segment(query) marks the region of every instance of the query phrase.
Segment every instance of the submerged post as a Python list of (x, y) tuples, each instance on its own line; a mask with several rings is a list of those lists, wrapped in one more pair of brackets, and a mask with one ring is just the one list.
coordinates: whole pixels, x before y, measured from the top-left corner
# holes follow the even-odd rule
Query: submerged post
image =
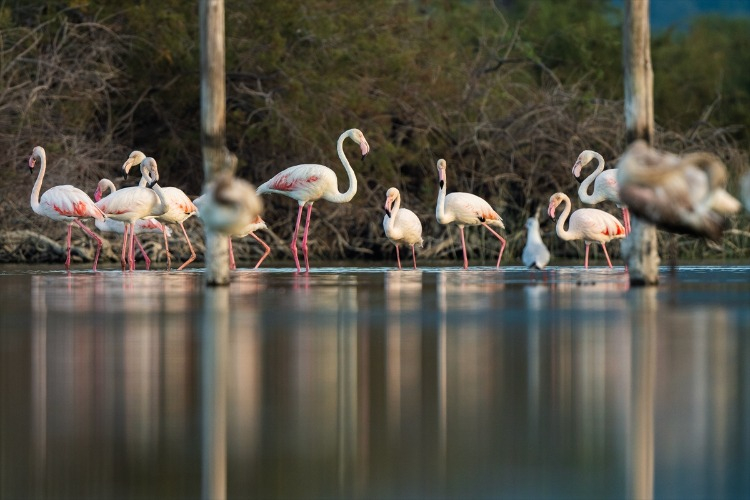
[[(199, 8), (200, 22), (201, 68), (201, 140), (205, 186), (214, 180), (217, 175), (222, 172), (234, 173), (236, 158), (226, 149), (226, 99), (225, 76), (225, 13), (223, 0), (201, 0)], [(206, 226), (205, 231), (205, 281), (208, 286), (229, 285), (228, 239)]]
[[(625, 15), (623, 31), (624, 100), (625, 104), (626, 143), (630, 144), (637, 139), (645, 140), (648, 144), (652, 144), (654, 131), (653, 104), (653, 72), (651, 63), (650, 42), (649, 0), (625, 0)], [(656, 228), (634, 216), (631, 223), (631, 232), (623, 243), (622, 248), (628, 265), (630, 284), (635, 286), (654, 285), (658, 284), (658, 274), (659, 260)]]

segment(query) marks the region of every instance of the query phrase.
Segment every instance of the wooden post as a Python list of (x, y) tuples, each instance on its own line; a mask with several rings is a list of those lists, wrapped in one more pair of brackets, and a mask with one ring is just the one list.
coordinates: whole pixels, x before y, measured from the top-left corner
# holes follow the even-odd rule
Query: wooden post
[[(623, 31), (624, 97), (625, 105), (626, 140), (628, 145), (639, 138), (652, 145), (654, 132), (653, 103), (653, 72), (651, 63), (650, 44), (649, 0), (625, 0), (625, 17)], [(622, 247), (628, 266), (631, 286), (654, 285), (658, 284), (658, 274), (659, 260), (656, 227), (633, 217), (631, 223), (631, 233), (623, 243)]]
[[(201, 141), (205, 184), (209, 183), (221, 172), (228, 171), (233, 174), (236, 166), (236, 157), (226, 149), (226, 99), (225, 76), (225, 21), (224, 0), (200, 0), (199, 12), (200, 18), (201, 72)], [(205, 281), (208, 286), (229, 285), (228, 239), (209, 228), (205, 229)]]

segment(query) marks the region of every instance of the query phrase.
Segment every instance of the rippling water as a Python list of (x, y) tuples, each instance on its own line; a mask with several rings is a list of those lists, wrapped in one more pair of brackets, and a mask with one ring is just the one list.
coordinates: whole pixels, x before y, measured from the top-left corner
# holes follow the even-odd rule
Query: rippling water
[(286, 269), (240, 270), (228, 288), (203, 289), (201, 272), (70, 272), (0, 267), (0, 498), (159, 498), (336, 497), (340, 498), (509, 497), (749, 498), (750, 490), (750, 267), (682, 267), (672, 274), (665, 268), (658, 288), (630, 289), (623, 269), (564, 267), (536, 273), (522, 268), (430, 268), (404, 272), (383, 268), (321, 268), (301, 276)]

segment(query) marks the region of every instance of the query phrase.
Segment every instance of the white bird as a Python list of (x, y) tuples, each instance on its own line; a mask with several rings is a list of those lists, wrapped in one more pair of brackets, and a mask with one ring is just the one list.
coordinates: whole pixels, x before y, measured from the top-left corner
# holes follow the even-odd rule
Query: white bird
[(402, 268), (400, 260), (399, 249), (399, 244), (406, 244), (411, 246), (412, 250), (414, 269), (417, 269), (414, 245), (422, 247), (423, 243), (422, 235), (422, 226), (420, 220), (411, 210), (400, 207), (401, 201), (400, 191), (394, 187), (390, 187), (386, 193), (386, 199), (384, 207), (386, 214), (383, 220), (383, 228), (388, 239), (395, 245), (396, 249), (398, 268)]
[(540, 269), (544, 269), (550, 260), (550, 253), (543, 241), (541, 237), (540, 226), (537, 212), (537, 216), (528, 218), (525, 225), (527, 232), (527, 239), (522, 254), (522, 261), (526, 267)]
[(168, 208), (168, 203), (161, 188), (157, 185), (158, 177), (158, 171), (156, 161), (150, 157), (143, 160), (140, 166), (142, 174), (146, 177), (148, 183), (151, 187), (142, 187), (138, 186), (123, 188), (111, 193), (95, 203), (110, 218), (124, 222), (126, 226), (123, 236), (123, 245), (121, 255), (121, 263), (124, 271), (126, 267), (126, 257), (131, 271), (135, 269), (134, 252), (135, 222), (140, 219), (157, 217), (167, 212)]
[[(155, 233), (162, 234), (165, 232), (170, 238), (172, 233), (171, 229), (163, 225), (154, 219), (140, 219), (135, 222), (135, 241), (139, 248), (146, 263), (146, 269), (150, 269), (151, 260), (140, 241), (137, 235), (147, 233)], [(125, 229), (125, 225), (122, 221), (106, 218), (107, 219), (95, 220), (95, 224), (98, 229), (103, 232), (110, 232), (118, 234), (124, 234)], [(113, 192), (118, 190), (111, 180), (105, 178), (100, 180), (94, 194), (94, 202), (99, 201), (107, 191)]]
[(464, 226), (482, 225), (501, 241), (501, 246), (496, 267), (499, 267), (501, 258), (507, 241), (489, 226), (494, 225), (501, 228), (505, 227), (501, 218), (485, 200), (471, 193), (455, 192), (446, 195), (446, 163), (445, 159), (438, 159), (437, 164), (439, 183), (439, 193), (436, 208), (436, 216), (438, 223), (443, 224), (453, 223), (458, 226), (460, 232), (463, 251), (464, 269), (468, 269), (468, 261), (464, 233)]
[(741, 192), (741, 197), (743, 201), (746, 211), (750, 212), (750, 172), (746, 172), (741, 178), (740, 182)]
[[(196, 259), (196, 254), (187, 233), (183, 223), (189, 218), (197, 212), (197, 208), (187, 195), (181, 190), (175, 187), (163, 187), (162, 189), (170, 207), (167, 212), (157, 218), (158, 221), (164, 224), (175, 224), (179, 225), (188, 244), (191, 255), (178, 269), (178, 271), (183, 269)], [(139, 165), (146, 157), (144, 153), (136, 150), (130, 153), (128, 158), (122, 167), (123, 174), (126, 179), (132, 165)], [(171, 256), (169, 250), (166, 231), (164, 237), (167, 260), (167, 270), (171, 269)], [(146, 181), (143, 176), (138, 185), (142, 187), (146, 185)]]
[[(584, 267), (588, 268), (589, 247), (592, 242), (600, 242), (610, 268), (612, 267), (611, 261), (608, 255), (605, 244), (613, 239), (625, 238), (625, 228), (614, 216), (601, 210), (588, 208), (578, 209), (571, 216), (571, 201), (566, 194), (559, 192), (551, 195), (548, 210), (549, 217), (555, 218), (555, 209), (562, 203), (566, 204), (556, 224), (556, 234), (562, 239), (567, 241), (583, 239), (585, 244), (585, 254)], [(569, 230), (565, 230), (564, 225), (570, 214)]]
[(337, 177), (333, 170), (325, 166), (316, 164), (305, 164), (289, 167), (258, 187), (257, 194), (264, 194), (271, 193), (282, 194), (298, 201), (299, 208), (296, 223), (292, 240), (290, 245), (298, 272), (301, 270), (298, 257), (297, 240), (304, 205), (308, 206), (302, 242), (302, 248), (307, 272), (309, 272), (308, 248), (307, 243), (313, 202), (321, 199), (336, 203), (347, 203), (353, 198), (357, 190), (357, 181), (356, 176), (343, 150), (343, 142), (348, 137), (360, 146), (362, 157), (366, 156), (369, 152), (370, 148), (362, 132), (357, 129), (350, 129), (341, 134), (337, 142), (337, 149), (338, 155), (346, 171), (349, 181), (349, 188), (343, 193), (339, 192), (338, 187)]
[(71, 255), (71, 247), (72, 225), (75, 223), (97, 242), (97, 248), (92, 269), (96, 272), (98, 260), (103, 242), (100, 237), (82, 223), (81, 220), (92, 218), (96, 220), (102, 220), (106, 218), (105, 214), (100, 210), (86, 193), (71, 185), (63, 185), (52, 187), (40, 196), (41, 185), (46, 171), (46, 153), (43, 147), (37, 145), (33, 150), (32, 154), (28, 161), (31, 174), (38, 159), (41, 165), (31, 193), (30, 204), (33, 211), (38, 214), (49, 218), (53, 220), (67, 223), (68, 227), (66, 243), (67, 247), (67, 258), (65, 264), (66, 271), (70, 269)]
[[(626, 234), (630, 234), (630, 218), (628, 208), (622, 202), (619, 195), (619, 188), (617, 178), (617, 169), (612, 169), (604, 170), (605, 162), (602, 156), (597, 152), (590, 150), (584, 150), (579, 156), (573, 167), (572, 172), (576, 178), (580, 177), (582, 168), (590, 163), (593, 159), (597, 159), (597, 168), (581, 182), (578, 191), (579, 198), (582, 202), (590, 205), (594, 205), (604, 201), (614, 202), (622, 211), (624, 226), (626, 230)], [(594, 189), (591, 195), (588, 194), (588, 188), (594, 182)]]
[(637, 216), (667, 231), (704, 237), (717, 241), (721, 238), (726, 215), (738, 212), (742, 204), (724, 189), (727, 180), (726, 167), (715, 155), (703, 152), (691, 153), (680, 156), (652, 148), (644, 141), (640, 140), (632, 143), (624, 153), (619, 163), (618, 176), (621, 198)]

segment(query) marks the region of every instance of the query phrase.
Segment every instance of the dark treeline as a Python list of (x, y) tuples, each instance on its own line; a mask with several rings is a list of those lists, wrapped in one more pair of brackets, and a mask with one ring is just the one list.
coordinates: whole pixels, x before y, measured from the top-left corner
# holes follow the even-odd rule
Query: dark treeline
[[(283, 168), (300, 163), (323, 163), (338, 171), (342, 190), (346, 181), (335, 151), (335, 140), (346, 128), (361, 128), (373, 149), (365, 162), (352, 161), (361, 185), (351, 204), (318, 203), (312, 229), (311, 254), (331, 258), (390, 258), (393, 252), (382, 231), (383, 202), (388, 186), (400, 188), (404, 204), (423, 218), (425, 246), (423, 258), (453, 257), (461, 249), (456, 232), (437, 225), (433, 213), (437, 193), (435, 163), (440, 157), (448, 161), (448, 190), (472, 191), (488, 200), (504, 218), (509, 245), (503, 262), (516, 263), (525, 239), (524, 220), (541, 206), (544, 237), (556, 257), (577, 257), (583, 245), (558, 241), (544, 209), (552, 192), (565, 190), (579, 207), (571, 168), (581, 150), (595, 149), (613, 166), (624, 147), (621, 52), (621, 13), (606, 0), (427, 2), (422, 0), (350, 2), (323, 0), (226, 0), (228, 145), (239, 157), (238, 175), (258, 185)], [(197, 2), (166, 0), (126, 6), (113, 0), (77, 1), (27, 1), (0, 4), (0, 146), (4, 152), (0, 190), (3, 230), (33, 230), (60, 241), (66, 227), (33, 215), (27, 201), (33, 183), (25, 164), (35, 144), (46, 147), (49, 161), (44, 187), (71, 183), (91, 193), (102, 176), (122, 185), (118, 169), (131, 150), (139, 149), (158, 160), (162, 183), (198, 196), (201, 188), (198, 17)], [(687, 31), (658, 33), (653, 36), (657, 146), (673, 151), (702, 149), (716, 152), (730, 168), (730, 193), (737, 194), (737, 177), (746, 167), (750, 133), (750, 20), (706, 17), (697, 19)], [(736, 216), (721, 248), (683, 237), (675, 246), (683, 257), (739, 257), (747, 254), (747, 216)], [(297, 204), (281, 196), (264, 197), (274, 258), (286, 258)], [(466, 233), (476, 254), (494, 255), (495, 241), (477, 230)], [(19, 261), (29, 257), (27, 250), (2, 248), (0, 258)], [(256, 252), (255, 243), (236, 244), (239, 256)], [(187, 223), (200, 240), (200, 222)], [(619, 216), (615, 207), (599, 206)], [(351, 159), (357, 151), (348, 144)]]

